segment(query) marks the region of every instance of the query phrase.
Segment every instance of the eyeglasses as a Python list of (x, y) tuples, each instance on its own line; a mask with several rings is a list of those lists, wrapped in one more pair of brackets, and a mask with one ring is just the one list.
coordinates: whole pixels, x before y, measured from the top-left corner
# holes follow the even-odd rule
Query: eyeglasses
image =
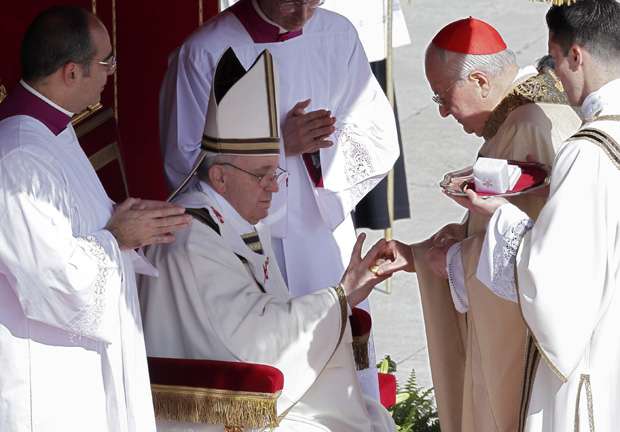
[(285, 13), (290, 12), (297, 8), (308, 5), (311, 8), (316, 8), (322, 5), (325, 0), (282, 0), (280, 3), (280, 8), (281, 12)]
[(439, 94), (435, 93), (432, 97), (433, 102), (434, 102), (441, 107), (445, 107), (446, 104), (445, 97), (448, 93), (458, 82), (462, 81), (462, 79), (457, 79), (457, 80), (453, 82), (444, 90)]
[(274, 182), (279, 185), (280, 185), (285, 181), (288, 176), (288, 172), (278, 166), (275, 171), (271, 174), (259, 175), (246, 170), (235, 165), (227, 162), (223, 162), (217, 164), (231, 167), (243, 172), (256, 178), (260, 186), (265, 189), (271, 185), (273, 181)]
[(117, 66), (117, 62), (116, 58), (114, 54), (110, 54), (108, 57), (101, 61), (97, 61), (97, 63), (106, 67), (107, 69), (107, 73), (112, 75), (115, 71)]

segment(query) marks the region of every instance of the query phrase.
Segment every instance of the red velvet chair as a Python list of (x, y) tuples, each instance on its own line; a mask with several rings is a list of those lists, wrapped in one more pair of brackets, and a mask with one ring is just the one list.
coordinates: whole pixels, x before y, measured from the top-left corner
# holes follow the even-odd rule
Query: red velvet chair
[[(277, 368), (260, 364), (206, 360), (196, 360), (149, 357), (148, 362), (156, 417), (160, 420), (217, 425), (223, 424), (227, 432), (241, 431), (245, 428), (272, 428), (277, 426), (277, 401), (284, 384), (284, 376)], [(354, 307), (350, 319), (354, 341), (357, 367), (361, 369), (368, 367), (367, 343), (371, 328), (371, 319), (367, 312)], [(381, 384), (390, 380), (380, 377), (381, 398), (393, 404), (396, 392), (395, 381), (393, 388)]]
[(284, 379), (283, 374), (276, 368), (266, 365), (236, 362), (163, 358), (149, 357), (148, 362), (156, 417), (161, 420), (218, 425), (222, 424), (227, 432), (241, 431), (245, 428), (272, 428), (278, 425), (276, 403), (283, 387)]

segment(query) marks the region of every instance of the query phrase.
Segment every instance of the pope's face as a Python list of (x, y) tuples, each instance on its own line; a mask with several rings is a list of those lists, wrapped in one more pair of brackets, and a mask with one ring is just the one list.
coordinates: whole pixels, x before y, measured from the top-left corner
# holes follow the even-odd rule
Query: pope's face
[[(278, 183), (271, 178), (278, 168), (278, 156), (240, 156), (235, 158), (231, 165), (222, 165), (223, 173), (224, 189), (220, 192), (242, 217), (250, 223), (255, 224), (267, 216), (273, 193), (278, 191)], [(261, 181), (256, 177), (262, 177)]]
[(431, 55), (426, 57), (425, 70), (427, 79), (435, 96), (434, 100), (438, 105), (439, 114), (443, 117), (452, 116), (463, 128), (466, 133), (481, 136), (485, 125), (490, 113), (487, 100), (481, 97), (481, 93), (475, 81), (469, 77), (458, 80), (446, 72), (445, 65), (436, 57)]

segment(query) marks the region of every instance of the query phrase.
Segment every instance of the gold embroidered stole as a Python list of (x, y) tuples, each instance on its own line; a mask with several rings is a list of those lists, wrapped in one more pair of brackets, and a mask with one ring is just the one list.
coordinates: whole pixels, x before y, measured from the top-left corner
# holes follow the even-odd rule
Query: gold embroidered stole
[(552, 71), (548, 70), (530, 78), (516, 85), (513, 89), (500, 103), (493, 111), (487, 121), (483, 130), (483, 136), (487, 141), (494, 137), (497, 132), (510, 113), (519, 107), (526, 104), (533, 103), (540, 103), (569, 104), (568, 100), (561, 83)]

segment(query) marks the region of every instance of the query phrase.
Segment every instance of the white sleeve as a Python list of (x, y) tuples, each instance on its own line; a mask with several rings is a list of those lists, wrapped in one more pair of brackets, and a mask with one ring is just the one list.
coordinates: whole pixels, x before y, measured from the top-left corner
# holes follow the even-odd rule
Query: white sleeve
[(174, 189), (180, 184), (190, 171), (200, 151), (201, 142), (204, 129), (214, 67), (210, 57), (204, 52), (190, 46), (183, 46), (172, 57), (161, 87), (159, 105), (160, 141), (166, 179), (170, 189)]
[(500, 207), (490, 219), (486, 235), (484, 240), (476, 274), (477, 279), (485, 285), (499, 297), (517, 303), (517, 294), (515, 280), (515, 266), (517, 253), (522, 240), (525, 235), (533, 226), (533, 220), (513, 204), (505, 204)]
[(469, 302), (464, 277), (464, 269), (462, 261), (461, 248), (461, 243), (454, 243), (448, 250), (446, 258), (446, 267), (450, 289), (455, 308), (459, 313), (466, 313), (469, 308)]
[(72, 202), (67, 193), (67, 186), (59, 169), (41, 157), (22, 151), (15, 151), (0, 161), (0, 273), (4, 274), (20, 303), (26, 317), (70, 332), (74, 334), (108, 342), (114, 338), (111, 334), (118, 309), (118, 303), (121, 287), (122, 256), (116, 241), (109, 231), (100, 229), (81, 236), (74, 235), (71, 220)]
[(372, 74), (366, 56), (357, 36), (352, 29), (353, 43), (347, 69), (347, 76), (342, 78), (343, 86), (334, 97), (335, 106), (331, 107), (337, 120), (335, 134), (331, 137), (335, 145), (320, 150), (320, 160), (323, 179), (323, 187), (316, 188), (317, 201), (323, 217), (330, 227), (335, 228), (347, 217), (361, 199), (380, 182), (391, 169), (399, 154), (395, 120), (393, 111), (382, 89)]

